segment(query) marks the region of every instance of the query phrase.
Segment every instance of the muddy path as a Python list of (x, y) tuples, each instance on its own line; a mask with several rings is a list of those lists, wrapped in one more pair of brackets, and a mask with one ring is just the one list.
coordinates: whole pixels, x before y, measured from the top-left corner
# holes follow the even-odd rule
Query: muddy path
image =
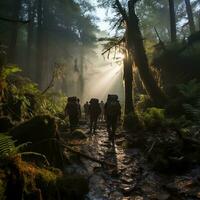
[[(89, 184), (89, 192), (85, 199), (90, 200), (163, 200), (172, 199), (176, 200), (183, 199), (199, 199), (198, 195), (200, 195), (200, 185), (193, 187), (192, 192), (187, 188), (193, 186), (193, 179), (191, 173), (186, 176), (177, 176), (161, 175), (151, 170), (146, 161), (144, 156), (138, 148), (127, 148), (127, 143), (126, 132), (120, 129), (117, 130), (114, 147), (109, 140), (107, 131), (103, 122), (98, 128), (97, 132), (93, 135), (89, 134), (85, 142), (80, 147), (81, 152), (102, 161), (106, 163), (110, 163), (113, 165), (101, 164), (97, 163), (82, 157), (76, 158), (71, 164), (66, 167), (66, 171), (72, 173), (83, 174), (88, 178)], [(87, 125), (80, 127), (87, 133)], [(194, 177), (200, 172), (195, 168)]]

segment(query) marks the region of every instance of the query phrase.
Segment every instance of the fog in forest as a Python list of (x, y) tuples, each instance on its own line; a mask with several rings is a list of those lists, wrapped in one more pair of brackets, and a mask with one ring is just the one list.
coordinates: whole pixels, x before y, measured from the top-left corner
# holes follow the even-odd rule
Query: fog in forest
[(115, 58), (107, 58), (107, 55), (102, 56), (103, 45), (98, 42), (99, 38), (108, 36), (108, 34), (100, 30), (99, 25), (104, 22), (95, 15), (95, 7), (83, 1), (78, 2), (68, 1), (53, 1), (48, 2), (40, 0), (24, 0), (14, 1), (0, 1), (0, 16), (10, 19), (17, 19), (23, 23), (18, 23), (0, 20), (0, 26), (1, 42), (4, 46), (4, 49), (7, 54), (7, 62), (11, 64), (17, 63), (22, 69), (22, 76), (28, 77), (39, 85), (40, 89), (45, 90), (55, 75), (52, 90), (61, 92), (68, 96), (78, 96), (83, 102), (93, 97), (97, 97), (105, 100), (107, 93), (118, 93), (123, 100), (123, 80), (122, 63), (118, 64)]

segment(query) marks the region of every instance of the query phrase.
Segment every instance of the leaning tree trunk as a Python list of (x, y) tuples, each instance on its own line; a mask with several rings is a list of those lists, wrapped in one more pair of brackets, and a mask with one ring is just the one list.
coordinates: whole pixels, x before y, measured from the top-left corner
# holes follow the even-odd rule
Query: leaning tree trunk
[(130, 0), (128, 4), (129, 10), (129, 15), (127, 20), (128, 38), (128, 42), (129, 48), (131, 53), (134, 58), (136, 65), (137, 65), (140, 76), (143, 82), (147, 92), (152, 99), (156, 104), (161, 106), (165, 104), (167, 100), (166, 97), (162, 91), (158, 86), (157, 82), (155, 80), (151, 71), (149, 67), (148, 61), (144, 46), (143, 41), (142, 35), (139, 26), (139, 22), (138, 18), (135, 13), (135, 2), (134, 0)]
[(125, 115), (128, 115), (130, 113), (134, 113), (133, 100), (133, 94), (132, 96), (133, 90), (133, 73), (132, 66), (133, 62), (131, 58), (132, 57), (128, 55), (124, 58), (123, 62), (124, 68), (124, 74), (125, 90)]
[(191, 34), (195, 32), (195, 27), (193, 14), (191, 5), (190, 0), (185, 0), (187, 15), (188, 15), (188, 19), (189, 23), (190, 31)]
[(169, 0), (169, 8), (170, 20), (170, 24), (171, 38), (171, 42), (175, 42), (177, 39), (176, 23), (176, 19), (174, 5), (174, 0)]

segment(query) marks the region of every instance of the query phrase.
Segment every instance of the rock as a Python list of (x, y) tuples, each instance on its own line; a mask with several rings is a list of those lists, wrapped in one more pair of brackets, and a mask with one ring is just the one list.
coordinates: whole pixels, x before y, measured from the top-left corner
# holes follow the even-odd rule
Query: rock
[(8, 132), (14, 125), (12, 123), (10, 119), (11, 118), (5, 117), (1, 117), (0, 120), (0, 133)]
[(31, 151), (40, 153), (45, 155), (50, 164), (55, 167), (62, 168), (63, 168), (63, 154), (60, 147), (59, 140), (59, 136), (57, 132), (57, 128), (56, 124), (55, 119), (50, 116), (46, 115), (42, 116), (37, 116), (30, 120), (25, 122), (14, 128), (10, 131), (10, 133), (13, 137), (13, 138), (17, 140), (18, 144), (26, 143), (27, 142), (31, 142), (31, 144), (24, 150), (28, 151)]
[(77, 129), (75, 130), (71, 133), (66, 136), (68, 139), (75, 140), (82, 140), (87, 138), (87, 137), (84, 132), (80, 129)]
[(33, 142), (31, 143), (40, 142), (43, 140), (51, 138), (58, 138), (57, 128), (56, 124), (55, 119), (50, 116), (46, 115), (42, 116), (37, 116), (28, 121), (25, 122), (14, 128), (10, 131), (10, 133), (13, 137), (15, 139), (19, 142), (17, 143)]

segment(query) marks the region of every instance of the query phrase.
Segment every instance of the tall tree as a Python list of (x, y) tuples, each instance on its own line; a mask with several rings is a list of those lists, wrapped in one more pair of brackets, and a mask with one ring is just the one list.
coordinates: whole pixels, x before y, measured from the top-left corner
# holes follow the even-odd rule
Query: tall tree
[(195, 26), (193, 14), (191, 5), (190, 0), (185, 0), (186, 9), (187, 13), (188, 19), (190, 30), (191, 33), (194, 33), (195, 31)]
[[(13, 23), (12, 26), (10, 41), (8, 47), (8, 61), (10, 62), (14, 62), (15, 60), (16, 47), (18, 32), (18, 23)], [(18, 20), (19, 18), (21, 6), (22, 1), (20, 0), (16, 0), (15, 2), (14, 0), (13, 12), (12, 19), (14, 20)]]
[(169, 1), (169, 5), (170, 21), (170, 25), (171, 37), (171, 41), (174, 42), (177, 40), (177, 36), (176, 21), (176, 17), (174, 5), (174, 0), (167, 0)]
[(164, 94), (160, 88), (158, 86), (156, 81), (155, 80), (149, 67), (148, 61), (143, 42), (143, 40), (139, 25), (139, 20), (135, 12), (135, 5), (137, 1), (138, 0), (129, 0), (128, 3), (128, 14), (127, 14), (125, 9), (124, 9), (119, 1), (120, 0), (116, 0), (115, 4), (118, 10), (122, 16), (126, 24), (127, 33), (127, 37), (128, 49), (135, 61), (136, 65), (138, 68), (139, 73), (142, 80), (148, 93), (154, 102), (158, 104), (158, 105), (162, 105), (166, 102), (166, 98)]
[(28, 3), (28, 13), (29, 25), (27, 27), (27, 49), (26, 62), (27, 70), (28, 68), (27, 72), (29, 76), (30, 77), (31, 77), (33, 72), (31, 68), (31, 57), (34, 39), (33, 40), (34, 34), (34, 23), (35, 11), (34, 13), (35, 9), (35, 1), (30, 0)]

